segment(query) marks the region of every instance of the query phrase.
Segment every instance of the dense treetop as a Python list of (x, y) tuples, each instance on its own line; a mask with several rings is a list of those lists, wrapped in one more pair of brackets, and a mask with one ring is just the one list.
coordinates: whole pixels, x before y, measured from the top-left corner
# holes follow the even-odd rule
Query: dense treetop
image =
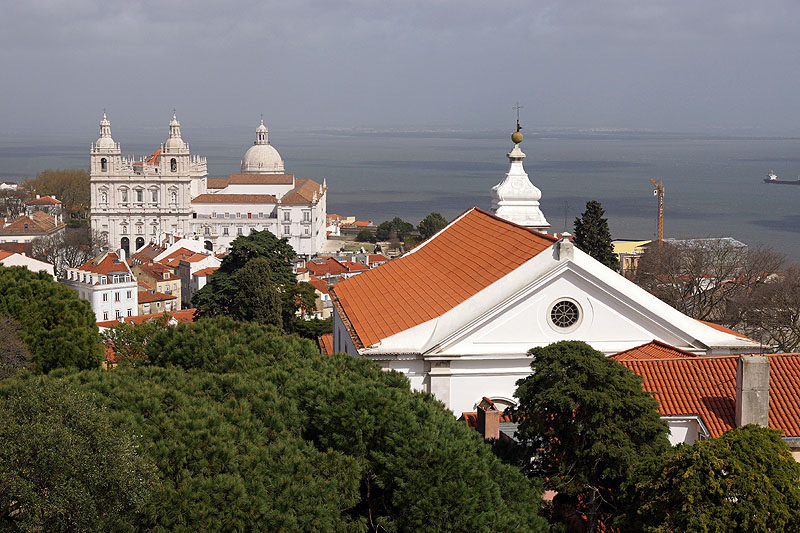
[[(139, 453), (157, 467), (156, 483), (134, 520), (137, 529), (156, 531), (268, 530), (273, 531), (544, 531), (545, 525), (538, 516), (540, 489), (513, 467), (501, 463), (475, 433), (429, 396), (411, 391), (404, 375), (383, 371), (372, 362), (343, 355), (321, 356), (313, 342), (281, 334), (277, 328), (220, 317), (167, 328), (154, 334), (145, 345), (145, 355), (136, 366), (126, 365), (109, 372), (53, 373), (47, 379), (69, 383), (104, 408), (115, 425), (128, 434), (139, 435)], [(16, 390), (27, 382), (20, 378), (5, 382), (5, 391)]]
[(599, 201), (589, 201), (586, 205), (586, 210), (574, 221), (574, 244), (583, 251), (615, 271), (619, 270), (619, 259), (613, 251), (612, 239), (607, 220), (604, 216), (604, 211)]
[(523, 450), (522, 468), (534, 477), (546, 479), (545, 487), (557, 491), (563, 496), (574, 498), (579, 513), (587, 516), (589, 525), (593, 527), (600, 521), (606, 521), (620, 512), (620, 488), (627, 479), (630, 467), (640, 460), (657, 455), (668, 448), (667, 426), (657, 413), (657, 402), (642, 390), (641, 378), (583, 342), (564, 341), (530, 350), (532, 375), (517, 382), (519, 404), (513, 411), (514, 418), (519, 421), (518, 433)]
[(800, 467), (781, 438), (780, 431), (749, 425), (728, 431), (716, 439), (698, 442), (690, 446), (683, 445), (639, 466), (627, 488), (631, 508), (620, 523), (624, 531), (666, 532), (673, 531), (704, 531), (714, 533), (769, 531), (800, 531)]
[(35, 194), (55, 196), (62, 203), (67, 220), (72, 217), (79, 218), (86, 218), (90, 205), (90, 177), (87, 171), (82, 169), (49, 169), (38, 173), (36, 177), (26, 181), (25, 186), (31, 193)]
[(19, 336), (32, 352), (32, 363), (38, 372), (47, 372), (58, 367), (94, 368), (100, 365), (104, 351), (93, 313), (88, 302), (80, 299), (76, 291), (57, 282), (45, 273), (33, 272), (21, 267), (0, 267), (0, 313), (14, 318), (19, 326)]

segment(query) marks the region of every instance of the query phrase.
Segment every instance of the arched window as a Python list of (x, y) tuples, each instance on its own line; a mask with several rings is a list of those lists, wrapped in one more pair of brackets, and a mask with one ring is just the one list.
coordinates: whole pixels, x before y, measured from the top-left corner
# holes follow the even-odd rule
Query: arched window
[(157, 203), (159, 200), (159, 193), (158, 189), (151, 189), (151, 200), (153, 203)]
[(101, 158), (101, 170), (102, 172), (106, 172), (108, 169), (107, 159), (105, 158)]
[(100, 195), (100, 199), (101, 203), (106, 204), (108, 201), (108, 197), (107, 193), (108, 192), (102, 191)]
[(177, 161), (175, 158), (171, 158), (170, 161), (170, 168), (171, 172), (176, 172), (177, 170)]
[(143, 232), (143, 227), (141, 224), (137, 224), (136, 229), (136, 233), (138, 234), (142, 234)]
[(205, 241), (204, 244), (206, 250), (212, 251), (213, 247), (213, 246), (211, 241)]
[(177, 191), (174, 191), (174, 190), (170, 192), (170, 203), (174, 204), (177, 203)]
[(138, 250), (143, 247), (145, 242), (143, 237), (137, 237), (135, 242), (136, 246), (136, 250)]
[(126, 188), (122, 188), (121, 190), (120, 188), (121, 203), (126, 204), (128, 203), (128, 189)]
[(120, 245), (121, 249), (125, 251), (126, 258), (129, 254), (129, 241), (128, 237), (123, 237), (120, 242)]

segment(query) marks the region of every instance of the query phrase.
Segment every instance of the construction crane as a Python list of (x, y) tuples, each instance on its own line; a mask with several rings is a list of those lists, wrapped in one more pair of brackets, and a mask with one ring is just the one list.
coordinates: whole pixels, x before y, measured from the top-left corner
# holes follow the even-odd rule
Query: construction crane
[(658, 197), (657, 229), (658, 251), (660, 257), (663, 241), (663, 216), (664, 194), (664, 188), (662, 180), (656, 181), (652, 178), (650, 178), (654, 188), (653, 195)]

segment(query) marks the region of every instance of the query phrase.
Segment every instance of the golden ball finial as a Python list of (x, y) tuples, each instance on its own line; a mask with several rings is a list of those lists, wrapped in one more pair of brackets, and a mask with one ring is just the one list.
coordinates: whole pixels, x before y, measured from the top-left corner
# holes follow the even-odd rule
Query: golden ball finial
[(521, 132), (517, 131), (512, 134), (511, 138), (513, 143), (517, 144), (521, 143), (523, 139), (523, 135)]

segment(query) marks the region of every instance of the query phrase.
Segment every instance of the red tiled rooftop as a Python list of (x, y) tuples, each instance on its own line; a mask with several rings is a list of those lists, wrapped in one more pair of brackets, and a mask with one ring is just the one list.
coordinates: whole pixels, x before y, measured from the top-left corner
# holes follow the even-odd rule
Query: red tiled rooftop
[(311, 276), (308, 282), (310, 284), (317, 290), (325, 294), (329, 293), (330, 285), (326, 282), (314, 276)]
[(226, 194), (218, 193), (216, 194), (201, 194), (190, 201), (194, 204), (272, 204), (277, 203), (277, 197), (267, 194)]
[(322, 354), (327, 355), (333, 354), (333, 333), (328, 333), (330, 334), (325, 334), (319, 337), (318, 341)]
[[(193, 322), (194, 313), (196, 309), (192, 308), (183, 310), (166, 312), (170, 317), (181, 323)], [(128, 324), (135, 325), (148, 321), (156, 319), (163, 316), (164, 312), (158, 313), (146, 314), (129, 317), (125, 317), (121, 320)], [(120, 323), (120, 320), (110, 320), (106, 321), (97, 322), (98, 327), (103, 327), (107, 328), (112, 327)]]
[(227, 178), (207, 178), (207, 189), (222, 189), (230, 185), (292, 185), (294, 182), (294, 176), (291, 174), (232, 174)]
[(139, 304), (176, 299), (178, 297), (175, 295), (171, 295), (158, 292), (142, 291), (138, 291), (138, 302)]
[(289, 205), (300, 205), (307, 204), (312, 202), (315, 194), (319, 197), (320, 193), (320, 185), (312, 180), (308, 179), (296, 179), (296, 186), (281, 199), (282, 204)]
[(556, 242), (556, 238), (517, 225), (477, 208), (472, 208), (459, 217), (446, 228), (411, 253), (341, 282), (332, 290), (339, 310), (344, 313), (362, 347), (374, 344), (382, 339), (438, 317), (517, 268)]
[(216, 267), (209, 267), (202, 269), (198, 271), (193, 274), (195, 276), (208, 276), (219, 268), (219, 267), (214, 266)]
[(63, 203), (50, 196), (44, 196), (42, 197), (25, 202), (26, 205), (55, 205)]
[(305, 261), (305, 267), (314, 275), (318, 277), (331, 276), (340, 275), (349, 272), (348, 268), (342, 262), (330, 257), (318, 257), (310, 261)]
[[(735, 426), (735, 393), (738, 356), (699, 356), (670, 359), (624, 359), (619, 362), (642, 377), (644, 390), (654, 392), (661, 415), (699, 415), (714, 438)], [(783, 436), (800, 437), (800, 354), (770, 354), (770, 382), (769, 427), (785, 430)]]
[(1, 261), (13, 255), (16, 255), (12, 252), (11, 252), (0, 250), (0, 261)]
[(697, 357), (697, 355), (677, 348), (657, 340), (611, 355), (610, 358), (620, 361), (632, 359), (640, 360), (643, 359), (673, 359), (687, 357)]
[(119, 260), (118, 256), (114, 253), (109, 253), (104, 255), (102, 254), (87, 262), (80, 266), (78, 270), (96, 273), (97, 274), (106, 275), (112, 273), (128, 273), (129, 271), (127, 265)]

